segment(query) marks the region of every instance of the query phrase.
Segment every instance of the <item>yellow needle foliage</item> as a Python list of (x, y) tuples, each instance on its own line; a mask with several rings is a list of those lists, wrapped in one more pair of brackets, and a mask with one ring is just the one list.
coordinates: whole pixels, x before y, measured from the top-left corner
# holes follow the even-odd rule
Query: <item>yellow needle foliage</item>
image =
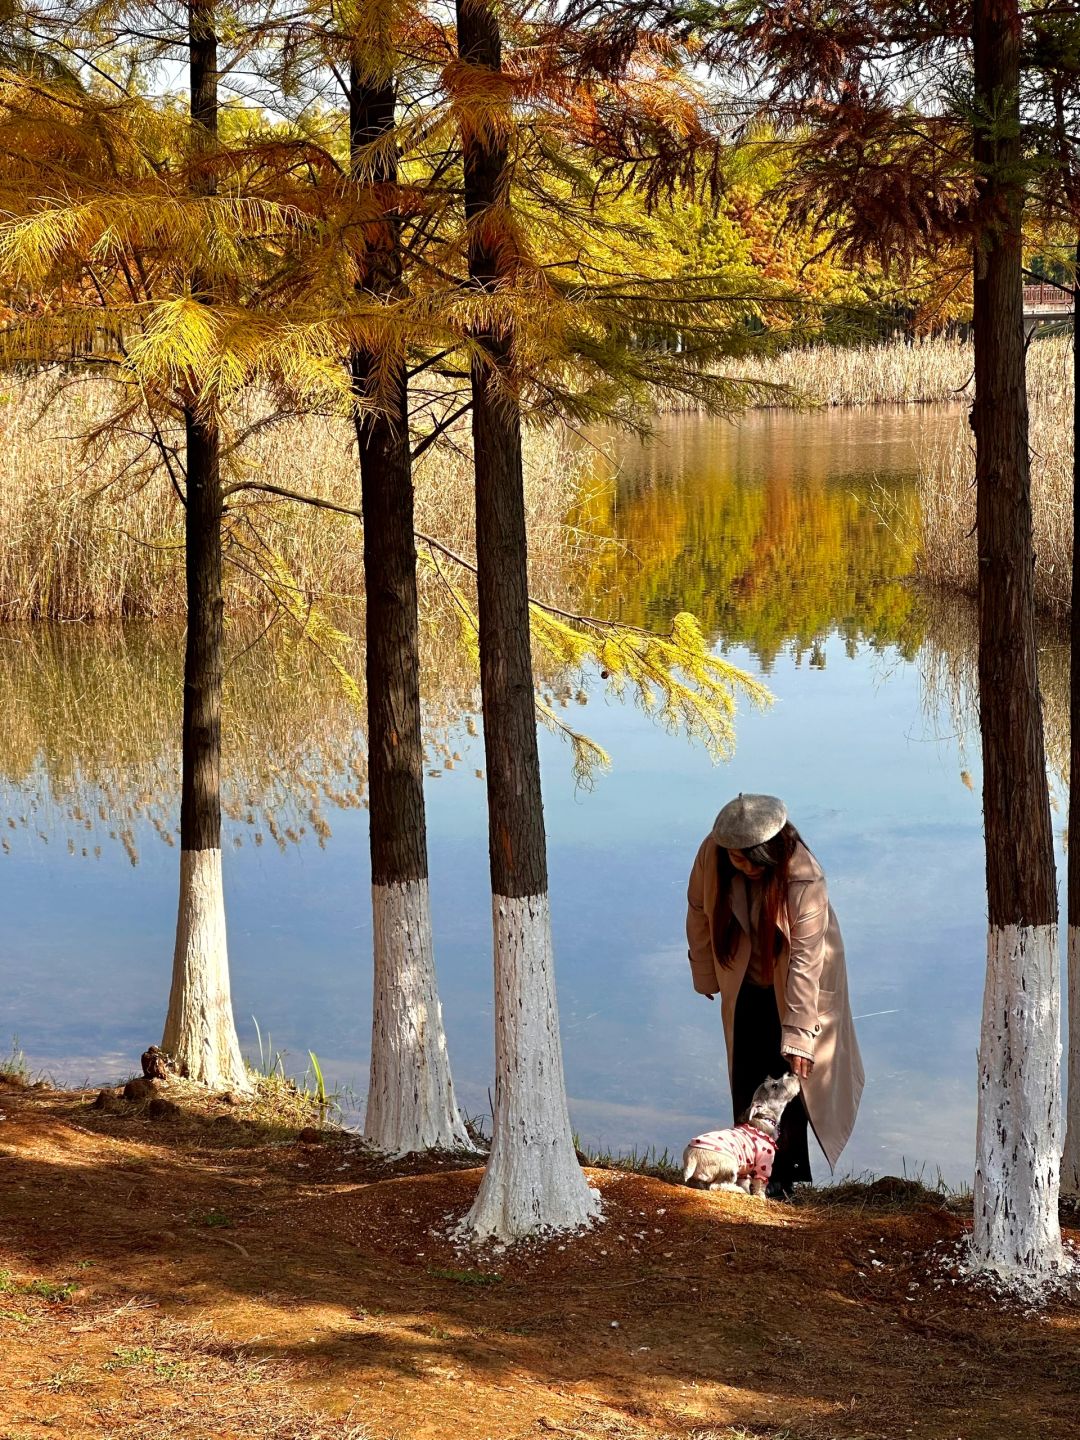
[[(734, 750), (736, 709), (739, 697), (761, 709), (772, 703), (771, 693), (757, 679), (712, 651), (693, 615), (677, 613), (667, 634), (581, 616), (564, 616), (536, 602), (530, 606), (531, 632), (540, 653), (554, 659), (559, 665), (589, 673), (596, 670), (616, 697), (631, 693), (639, 707), (673, 733), (681, 731), (689, 738), (701, 742), (714, 760), (727, 759)], [(607, 768), (611, 761), (599, 745), (568, 727), (542, 699), (538, 708), (548, 725), (566, 734), (573, 747), (578, 781), (586, 781), (596, 767)]]
[[(715, 762), (728, 758), (734, 750), (737, 707), (740, 699), (760, 709), (769, 706), (774, 698), (763, 683), (713, 650), (696, 619), (688, 613), (677, 613), (666, 633), (566, 610), (533, 598), (530, 603), (530, 628), (536, 666), (542, 673), (589, 684), (600, 680), (617, 699), (631, 695), (639, 707), (669, 730), (702, 743)], [(577, 782), (590, 785), (597, 772), (610, 768), (610, 755), (590, 737), (567, 724), (540, 692), (535, 702), (542, 722), (571, 742)], [(427, 562), (438, 576), (456, 607), (462, 645), (476, 671), (479, 665), (479, 626), (473, 602), (460, 583), (448, 576), (433, 550)], [(455, 555), (453, 561), (472, 574), (474, 565)]]
[[(197, 406), (227, 427), (231, 405), (253, 384), (278, 396), (283, 414), (312, 409), (347, 411), (354, 405), (346, 360), (358, 347), (424, 367), (438, 354), (434, 384), (453, 397), (453, 382), (482, 354), (470, 338), (479, 331), (513, 332), (516, 360), (506, 381), (532, 421), (581, 423), (607, 416), (644, 428), (658, 395), (681, 394), (710, 410), (728, 413), (764, 387), (715, 372), (713, 360), (750, 349), (754, 319), (780, 300), (773, 286), (756, 295), (720, 276), (672, 277), (648, 263), (645, 248), (611, 275), (596, 263), (601, 248), (631, 258), (634, 229), (618, 209), (627, 174), (653, 146), (673, 175), (690, 176), (695, 153), (712, 151), (706, 99), (660, 48), (619, 74), (578, 80), (556, 68), (556, 32), (522, 26), (507, 70), (497, 83), (446, 56), (445, 37), (436, 36), (424, 74), (438, 83), (425, 107), (409, 109), (398, 136), (406, 182), (395, 190), (344, 179), (331, 147), (251, 127), (213, 153), (217, 194), (192, 194), (184, 114), (137, 96), (118, 102), (89, 91), (63, 91), (14, 73), (0, 74), (0, 142), (35, 127), (37, 184), (28, 186), (26, 155), (0, 170), (11, 203), (0, 231), (0, 278), (12, 300), (12, 320), (0, 334), (0, 358), (9, 364), (72, 361), (104, 367), (133, 397), (116, 412), (119, 427), (145, 407), (168, 469), (170, 449), (161, 438), (182, 406)], [(749, 676), (711, 654), (696, 621), (681, 614), (662, 635), (535, 605), (532, 626), (539, 651), (570, 671), (595, 671), (671, 729), (682, 728), (719, 758), (731, 751), (737, 696), (764, 704), (768, 694)], [(513, 145), (514, 195), (483, 219), (513, 256), (508, 282), (491, 294), (466, 283), (467, 226), (459, 216), (459, 135), (476, 129), (505, 131)], [(230, 558), (261, 580), (271, 604), (349, 680), (339, 656), (344, 638), (305, 601), (295, 576), (270, 542), (226, 524)], [(363, 292), (365, 234), (391, 210), (399, 216), (406, 267), (392, 297)], [(604, 756), (583, 737), (570, 732), (583, 773)]]

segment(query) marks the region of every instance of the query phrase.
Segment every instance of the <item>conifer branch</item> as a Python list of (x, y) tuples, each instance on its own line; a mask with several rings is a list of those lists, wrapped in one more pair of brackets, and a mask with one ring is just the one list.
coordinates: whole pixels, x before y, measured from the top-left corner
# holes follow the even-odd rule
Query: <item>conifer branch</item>
[[(224, 500), (237, 492), (252, 491), (261, 492), (319, 509), (341, 514), (363, 521), (362, 509), (345, 505), (327, 498), (296, 491), (264, 481), (247, 480), (234, 482), (222, 488)], [(639, 626), (569, 611), (546, 601), (530, 596), (530, 604), (551, 615), (566, 622), (596, 629), (645, 636), (655, 636), (655, 632)], [(451, 560), (461, 568), (474, 575), (477, 571), (477, 565), (433, 536), (417, 530), (414, 534), (417, 541)]]
[(459, 420), (467, 414), (472, 407), (471, 399), (464, 403), (438, 423), (413, 449), (411, 458), (414, 463), (445, 433)]

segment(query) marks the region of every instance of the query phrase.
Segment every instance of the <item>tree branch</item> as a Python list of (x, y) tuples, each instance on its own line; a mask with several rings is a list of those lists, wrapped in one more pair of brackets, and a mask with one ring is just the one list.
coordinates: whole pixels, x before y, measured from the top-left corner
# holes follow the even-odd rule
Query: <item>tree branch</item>
[[(363, 516), (360, 509), (343, 505), (325, 498), (306, 494), (261, 481), (241, 481), (224, 488), (223, 500), (240, 491), (258, 491), (361, 520)], [(541, 610), (565, 621), (596, 629), (608, 630), (620, 633), (650, 636), (655, 633), (646, 628), (569, 611), (531, 596), (529, 602)], [(476, 565), (432, 536), (414, 530), (416, 540), (443, 555), (474, 575), (478, 572)]]
[(411, 458), (414, 463), (448, 430), (471, 409), (472, 403), (471, 398), (456, 410), (439, 422), (430, 433), (421, 440), (412, 452)]
[(270, 494), (299, 503), (347, 515), (362, 521), (363, 517), (362, 512), (359, 508), (349, 507), (327, 499), (294, 491), (265, 482), (257, 481), (240, 481), (223, 488), (222, 497), (226, 500), (234, 493), (253, 490)]

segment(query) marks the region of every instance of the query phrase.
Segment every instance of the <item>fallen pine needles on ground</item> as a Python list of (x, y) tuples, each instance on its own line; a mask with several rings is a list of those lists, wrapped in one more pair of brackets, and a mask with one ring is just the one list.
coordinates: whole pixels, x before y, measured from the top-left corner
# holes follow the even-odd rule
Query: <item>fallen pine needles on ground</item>
[(8, 1273), (0, 1300), (0, 1352), (14, 1381), (0, 1396), (0, 1431), (31, 1440), (42, 1422), (69, 1440), (202, 1440), (215, 1436), (319, 1440), (425, 1434), (432, 1440), (487, 1440), (555, 1433), (587, 1440), (778, 1440), (998, 1439), (1004, 1413), (1012, 1440), (1067, 1434), (1074, 1418), (1080, 1307), (1061, 1297), (1036, 1317), (991, 1305), (947, 1269), (968, 1222), (919, 1180), (848, 1182), (793, 1206), (695, 1190), (623, 1169), (588, 1170), (603, 1199), (603, 1221), (579, 1233), (550, 1235), (500, 1250), (459, 1245), (453, 1228), (473, 1200), (482, 1173), (474, 1160), (421, 1156), (390, 1165), (332, 1126), (317, 1140), (250, 1125), (241, 1107), (176, 1091), (179, 1116), (154, 1119), (150, 1106), (97, 1110), (89, 1093), (1, 1087), (0, 1267)]

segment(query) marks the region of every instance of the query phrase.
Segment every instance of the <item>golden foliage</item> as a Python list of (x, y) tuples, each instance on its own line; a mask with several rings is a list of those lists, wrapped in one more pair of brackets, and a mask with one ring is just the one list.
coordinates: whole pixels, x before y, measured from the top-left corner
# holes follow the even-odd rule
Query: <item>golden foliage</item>
[(701, 742), (715, 761), (727, 758), (734, 748), (734, 720), (739, 697), (758, 708), (769, 705), (772, 698), (765, 685), (712, 650), (694, 617), (684, 612), (676, 615), (667, 634), (581, 616), (566, 617), (535, 603), (530, 607), (532, 632), (540, 652), (563, 665), (590, 673), (595, 669), (616, 697), (631, 692), (637, 704), (668, 730)]

